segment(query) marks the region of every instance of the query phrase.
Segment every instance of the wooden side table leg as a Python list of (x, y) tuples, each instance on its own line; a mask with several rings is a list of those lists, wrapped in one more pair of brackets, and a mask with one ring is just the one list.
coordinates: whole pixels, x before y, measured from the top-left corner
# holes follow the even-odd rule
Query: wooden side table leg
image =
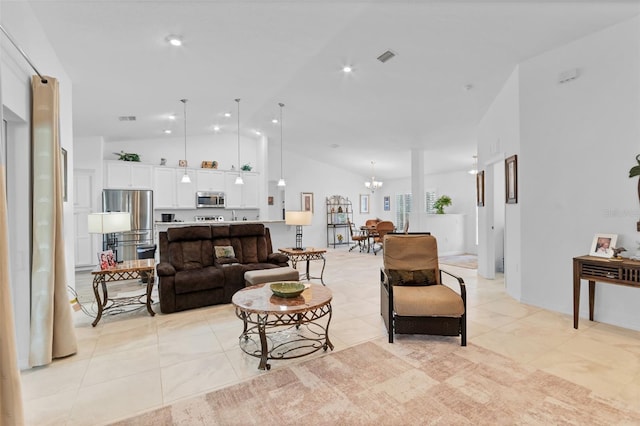
[(573, 309), (574, 319), (573, 317), (574, 326), (573, 324), (574, 329), (578, 329), (579, 315), (580, 293), (581, 282), (579, 274), (579, 265), (574, 260), (573, 271)]
[(258, 329), (261, 345), (261, 355), (259, 364), (258, 369), (263, 370), (270, 370), (270, 365), (268, 362), (268, 348), (266, 336), (266, 329), (267, 315), (259, 316), (258, 321)]
[(148, 313), (152, 316), (156, 315), (151, 306), (152, 298), (151, 300), (151, 295), (155, 279), (154, 278), (155, 275), (153, 270), (151, 270), (148, 274), (147, 280), (146, 301), (146, 306)]
[(106, 284), (105, 284), (103, 275), (95, 275), (92, 285), (94, 293), (96, 299), (96, 303), (98, 310), (96, 317), (92, 323), (92, 326), (95, 327), (100, 320), (102, 315), (103, 309), (103, 305), (106, 304), (106, 293), (105, 298), (104, 304), (100, 297), (99, 291), (98, 290), (98, 286), (102, 286), (104, 292), (106, 288)]
[(589, 281), (589, 317), (590, 321), (594, 321), (594, 314), (595, 292), (595, 281)]
[(322, 284), (326, 286), (326, 285), (323, 280), (324, 268), (325, 270), (326, 262), (326, 258), (322, 255), (321, 254), (321, 258), (323, 262), (322, 268), (320, 276), (320, 280)]

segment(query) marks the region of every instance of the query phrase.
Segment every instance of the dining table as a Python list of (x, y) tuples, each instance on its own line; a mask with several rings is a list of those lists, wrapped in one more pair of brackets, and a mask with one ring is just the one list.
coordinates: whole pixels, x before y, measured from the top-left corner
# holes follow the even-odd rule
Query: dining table
[(366, 235), (367, 237), (367, 244), (366, 242), (367, 249), (367, 253), (369, 253), (372, 245), (372, 241), (380, 234), (378, 234), (376, 226), (370, 226), (364, 225), (360, 227), (360, 231)]

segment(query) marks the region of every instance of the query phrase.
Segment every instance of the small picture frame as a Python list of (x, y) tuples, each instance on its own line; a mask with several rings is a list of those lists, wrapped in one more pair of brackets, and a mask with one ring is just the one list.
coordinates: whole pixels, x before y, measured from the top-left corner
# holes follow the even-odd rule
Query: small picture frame
[(268, 196), (268, 205), (272, 206), (273, 204), (274, 206), (274, 197), (272, 196)]
[(384, 196), (383, 201), (383, 207), (384, 211), (390, 211), (390, 196)]
[(593, 239), (589, 255), (594, 256), (608, 258), (613, 258), (613, 250), (616, 246), (617, 240), (617, 234), (596, 234)]
[(314, 209), (313, 193), (309, 192), (302, 192), (301, 195), (301, 210), (304, 211), (309, 211), (313, 213)]
[(187, 160), (179, 160), (178, 162), (178, 166), (181, 167), (187, 167), (188, 165)]
[(481, 171), (478, 171), (477, 175), (476, 173), (476, 180), (477, 202), (477, 206), (479, 207), (483, 207), (484, 205), (484, 191), (485, 183), (484, 174), (484, 170)]
[(111, 250), (106, 250), (98, 252), (98, 262), (101, 270), (106, 270), (111, 268), (116, 267), (116, 263), (113, 251)]
[(370, 198), (369, 194), (360, 194), (360, 213), (364, 213), (368, 214), (370, 209), (369, 208), (369, 202)]
[(516, 204), (518, 201), (517, 168), (517, 155), (513, 155), (505, 159), (505, 180), (506, 190), (505, 195), (507, 204)]

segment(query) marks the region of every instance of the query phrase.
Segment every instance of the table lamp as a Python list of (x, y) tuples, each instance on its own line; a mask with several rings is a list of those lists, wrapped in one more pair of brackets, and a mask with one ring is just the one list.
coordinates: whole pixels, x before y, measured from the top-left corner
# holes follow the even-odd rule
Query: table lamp
[(305, 250), (302, 246), (302, 226), (310, 225), (312, 221), (312, 213), (309, 211), (285, 211), (285, 224), (290, 225), (296, 225), (296, 245), (295, 250)]
[(118, 242), (116, 234), (118, 232), (131, 231), (131, 217), (129, 212), (107, 212), (105, 213), (92, 213), (88, 215), (88, 232), (91, 233), (106, 235), (106, 245), (103, 240), (103, 245), (107, 250), (111, 249), (114, 254), (115, 261), (119, 263), (116, 245), (117, 247)]

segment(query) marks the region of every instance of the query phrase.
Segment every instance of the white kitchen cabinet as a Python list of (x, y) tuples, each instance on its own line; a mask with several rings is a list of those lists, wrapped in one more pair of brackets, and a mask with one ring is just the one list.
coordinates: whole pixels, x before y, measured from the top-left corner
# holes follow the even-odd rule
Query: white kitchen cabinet
[(243, 172), (244, 185), (236, 185), (235, 180), (239, 173), (240, 172), (225, 172), (225, 184), (226, 208), (258, 208), (259, 190), (259, 177), (258, 173), (252, 172)]
[(212, 170), (204, 169), (200, 169), (196, 171), (197, 179), (197, 191), (225, 192), (225, 175), (224, 171)]
[(113, 161), (105, 161), (105, 183), (104, 187), (110, 189), (153, 189), (153, 165), (143, 164), (135, 162)]
[(197, 182), (197, 177), (194, 170), (187, 169), (187, 173), (191, 180), (191, 183), (182, 183), (181, 180), (185, 170), (184, 168), (156, 167), (154, 171), (154, 209), (195, 209), (195, 197)]

